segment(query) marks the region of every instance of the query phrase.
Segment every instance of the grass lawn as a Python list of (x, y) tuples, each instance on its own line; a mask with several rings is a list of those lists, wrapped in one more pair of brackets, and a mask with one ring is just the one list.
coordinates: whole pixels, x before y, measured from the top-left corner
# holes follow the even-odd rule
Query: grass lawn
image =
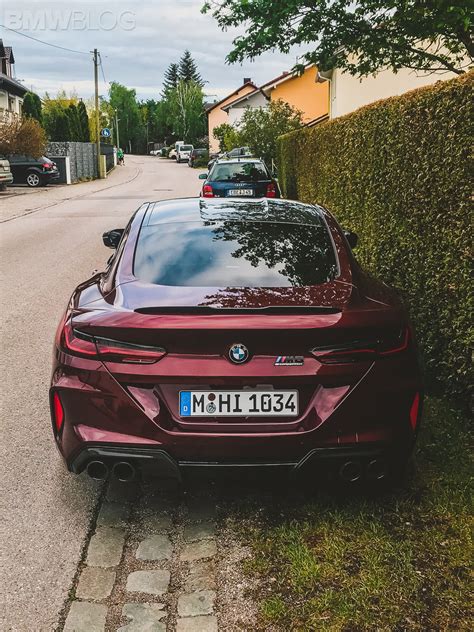
[(442, 399), (427, 398), (417, 450), (415, 470), (402, 488), (374, 497), (352, 494), (338, 497), (328, 492), (305, 497), (284, 507), (260, 510), (259, 517), (255, 520), (255, 504), (246, 502), (244, 497), (235, 519), (244, 541), (251, 544), (254, 554), (246, 565), (246, 572), (260, 578), (260, 592), (256, 597), (260, 606), (260, 620), (255, 623), (255, 630), (346, 630), (474, 630), (471, 607), (472, 519), (471, 471), (468, 420)]

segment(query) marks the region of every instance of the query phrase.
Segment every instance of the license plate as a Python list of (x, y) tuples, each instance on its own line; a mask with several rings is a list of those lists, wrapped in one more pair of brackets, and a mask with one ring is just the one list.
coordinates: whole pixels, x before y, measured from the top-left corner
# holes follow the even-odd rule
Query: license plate
[(228, 196), (253, 196), (254, 194), (253, 190), (251, 189), (232, 189), (228, 191)]
[(202, 417), (236, 417), (259, 416), (271, 417), (286, 416), (298, 416), (298, 391), (255, 391), (245, 390), (243, 391), (181, 391), (179, 395), (179, 411), (181, 417), (197, 416)]

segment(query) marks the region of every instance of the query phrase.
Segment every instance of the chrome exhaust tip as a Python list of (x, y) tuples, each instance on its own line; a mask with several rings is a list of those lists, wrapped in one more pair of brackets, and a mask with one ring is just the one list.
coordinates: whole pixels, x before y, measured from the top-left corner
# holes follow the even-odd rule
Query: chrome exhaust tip
[(92, 461), (88, 463), (88, 464), (86, 469), (87, 473), (92, 479), (101, 481), (106, 479), (108, 475), (109, 471), (107, 465), (102, 461)]
[(347, 461), (340, 466), (339, 474), (342, 480), (352, 483), (358, 481), (361, 477), (362, 471), (360, 463), (357, 461)]
[(115, 463), (112, 469), (112, 473), (116, 479), (122, 482), (129, 482), (135, 479), (136, 475), (136, 471), (134, 467), (131, 463), (124, 461), (119, 462)]
[(385, 479), (387, 475), (387, 468), (386, 464), (383, 460), (379, 459), (373, 459), (368, 463), (366, 472), (367, 474), (367, 478), (374, 481), (379, 481)]

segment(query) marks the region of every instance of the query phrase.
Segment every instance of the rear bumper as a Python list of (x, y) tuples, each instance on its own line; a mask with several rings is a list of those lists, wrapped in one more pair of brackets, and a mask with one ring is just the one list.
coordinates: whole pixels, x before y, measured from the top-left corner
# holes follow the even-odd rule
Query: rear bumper
[(78, 474), (84, 471), (90, 462), (102, 461), (111, 469), (114, 463), (126, 461), (132, 463), (135, 469), (146, 468), (165, 477), (181, 478), (183, 471), (199, 468), (212, 469), (236, 469), (243, 468), (261, 470), (279, 469), (296, 474), (307, 474), (322, 470), (329, 472), (339, 473), (341, 467), (349, 462), (359, 464), (363, 474), (375, 460), (386, 465), (388, 470), (403, 466), (411, 453), (413, 444), (404, 443), (396, 446), (383, 444), (373, 445), (357, 445), (345, 447), (316, 448), (308, 452), (299, 460), (282, 461), (262, 460), (197, 461), (175, 460), (166, 450), (145, 448), (137, 446), (90, 445), (80, 450), (67, 464), (69, 471)]
[(0, 173), (0, 184), (12, 184), (13, 182), (13, 176), (11, 173), (7, 172), (4, 172)]

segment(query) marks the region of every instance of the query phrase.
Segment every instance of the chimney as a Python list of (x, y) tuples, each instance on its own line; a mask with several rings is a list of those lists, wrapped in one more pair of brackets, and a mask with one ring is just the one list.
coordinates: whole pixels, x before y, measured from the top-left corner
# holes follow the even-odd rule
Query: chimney
[(245, 77), (243, 82), (244, 84), (249, 83), (251, 82), (251, 78)]

